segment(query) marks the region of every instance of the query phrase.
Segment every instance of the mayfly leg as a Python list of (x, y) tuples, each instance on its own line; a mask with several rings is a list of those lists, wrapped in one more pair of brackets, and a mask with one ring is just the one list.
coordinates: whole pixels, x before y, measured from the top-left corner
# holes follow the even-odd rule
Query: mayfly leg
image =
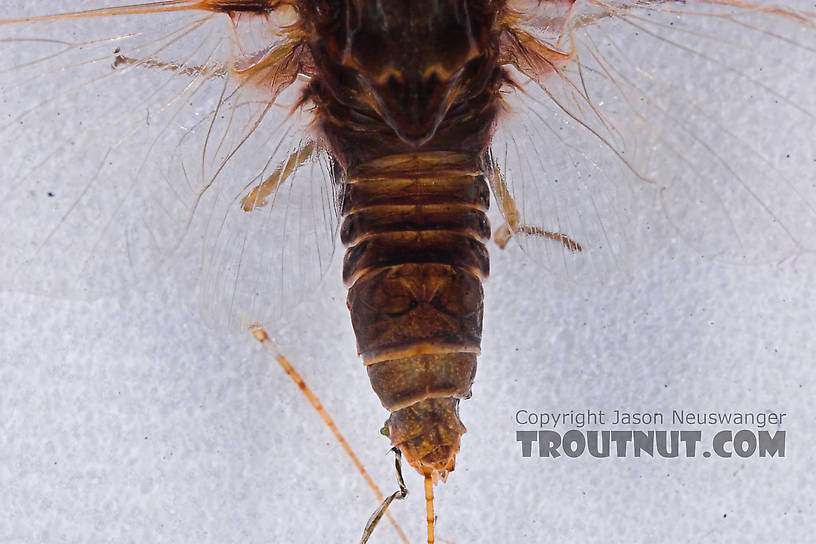
[(538, 236), (561, 243), (565, 247), (571, 252), (581, 252), (583, 249), (581, 245), (566, 235), (562, 233), (546, 230), (541, 227), (521, 224), (513, 226), (507, 223), (505, 223), (497, 229), (494, 235), (494, 241), (500, 249), (504, 249), (514, 234), (521, 233), (533, 236)]
[(521, 217), (514, 200), (497, 165), (492, 163), (492, 175), (487, 176), (491, 189), (504, 217), (506, 222), (495, 230), (494, 237), (494, 242), (500, 249), (504, 249), (514, 234), (519, 233), (541, 237), (561, 243), (571, 252), (580, 252), (584, 250), (580, 244), (565, 234), (548, 230), (538, 226), (521, 224)]
[[(259, 341), (266, 351), (275, 358), (284, 371), (292, 380), (306, 397), (312, 406), (320, 415), (324, 422), (329, 428), (348, 456), (355, 465), (363, 478), (373, 491), (379, 501), (384, 502), (384, 495), (368, 473), (360, 460), (339, 430), (331, 417), (317, 397), (271, 339), (263, 328), (253, 327), (251, 331), (255, 339)], [(408, 544), (408, 539), (396, 520), (388, 512), (384, 513), (404, 544)], [(399, 479), (402, 483), (402, 477), (400, 472)]]
[(364, 529), (360, 544), (366, 544), (377, 525), (384, 514), (388, 516), (387, 509), (394, 500), (402, 500), (407, 496), (408, 490), (404, 482), (401, 466), (401, 451), (395, 447), (391, 450), (395, 455), (395, 466), (398, 485), (398, 490), (383, 500), (379, 506), (370, 517)]
[[(391, 449), (395, 455), (395, 464), (398, 486), (398, 490), (382, 501), (380, 505), (371, 516), (364, 529), (360, 544), (366, 544), (377, 525), (384, 514), (388, 515), (387, 509), (394, 500), (400, 500), (405, 498), (408, 494), (408, 490), (404, 482), (401, 466), (401, 451), (395, 447)], [(433, 502), (434, 498), (433, 489), (433, 478), (431, 472), (426, 472), (424, 476), (424, 486), (426, 506), (427, 536), (427, 544), (433, 544), (435, 541), (434, 531), (435, 519)]]
[(274, 172), (242, 198), (241, 203), (243, 211), (248, 212), (260, 207), (265, 207), (268, 203), (268, 197), (272, 195), (284, 181), (292, 175), (297, 168), (301, 166), (309, 160), (316, 150), (316, 144), (312, 141), (307, 141), (304, 145), (300, 147), (276, 168)]
[(227, 75), (227, 69), (220, 66), (185, 66), (178, 64), (168, 63), (148, 58), (145, 59), (133, 58), (127, 56), (122, 53), (121, 49), (117, 48), (113, 51), (115, 56), (112, 66), (115, 69), (125, 66), (137, 66), (141, 68), (156, 69), (178, 73), (192, 77), (223, 77)]
[[(255, 186), (241, 200), (241, 207), (243, 211), (248, 212), (267, 206), (269, 197), (273, 195), (281, 185), (301, 166), (310, 160), (317, 150), (316, 142), (307, 140), (291, 154), (288, 158), (280, 163), (273, 173)], [(216, 65), (199, 65), (189, 66), (182, 64), (170, 63), (148, 58), (134, 58), (126, 55), (117, 47), (114, 51), (115, 58), (111, 68), (115, 70), (124, 67), (134, 67), (167, 71), (193, 78), (224, 78), (229, 74), (229, 70), (226, 66)]]

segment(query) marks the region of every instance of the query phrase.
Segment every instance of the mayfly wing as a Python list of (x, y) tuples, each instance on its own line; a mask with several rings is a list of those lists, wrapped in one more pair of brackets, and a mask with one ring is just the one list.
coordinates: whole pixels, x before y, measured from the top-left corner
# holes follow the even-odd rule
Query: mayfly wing
[(281, 157), (280, 151), (268, 149), (269, 141), (258, 140), (254, 153), (267, 153), (268, 161), (249, 181), (225, 183), (226, 189), (220, 192), (204, 236), (204, 268), (201, 285), (202, 315), (210, 325), (219, 328), (245, 328), (254, 323), (277, 323), (286, 313), (312, 293), (321, 281), (333, 258), (339, 213), (335, 181), (336, 166), (329, 154), (307, 139), (301, 139), (298, 146)]
[(14, 0), (0, 7), (0, 83), (2, 90), (0, 138), (4, 152), (0, 206), (0, 237), (4, 259), (0, 267), (0, 287), (33, 292), (85, 297), (114, 292), (128, 284), (151, 276), (172, 254), (198, 261), (202, 254), (188, 249), (203, 240), (202, 300), (211, 324), (239, 324), (242, 312), (261, 320), (281, 312), (316, 285), (331, 256), (337, 221), (330, 159), (309, 137), (309, 115), (299, 101), (308, 69), (288, 38), (297, 31), (297, 13), (289, 3), (270, 3), (262, 13), (249, 10), (258, 3), (168, 1), (126, 6), (97, 1), (71, 3), (72, 15), (65, 15), (65, 3), (56, 1), (33, 4)]
[(578, 0), (574, 2), (516, 2), (505, 62), (515, 82), (505, 90), (505, 116), (495, 135), (489, 160), (494, 189), (511, 230), (524, 250), (555, 273), (571, 279), (603, 282), (629, 272), (636, 255), (654, 246), (658, 231), (680, 237), (706, 256), (740, 262), (774, 261), (816, 249), (816, 192), (812, 142), (816, 140), (816, 96), (810, 90), (816, 78), (816, 17), (807, 2), (791, 1), (778, 5), (732, 1), (646, 2)]

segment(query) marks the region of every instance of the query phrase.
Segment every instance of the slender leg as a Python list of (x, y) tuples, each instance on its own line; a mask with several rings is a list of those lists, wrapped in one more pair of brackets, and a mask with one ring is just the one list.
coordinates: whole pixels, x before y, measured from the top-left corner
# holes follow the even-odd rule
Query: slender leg
[(183, 66), (151, 59), (145, 59), (131, 58), (122, 54), (121, 50), (117, 48), (114, 51), (115, 56), (112, 68), (117, 69), (123, 66), (137, 66), (147, 68), (152, 68), (180, 73), (192, 77), (222, 77), (226, 76), (228, 72), (226, 68), (219, 66)]
[[(316, 150), (316, 144), (312, 141), (308, 141), (294, 152), (274, 170), (272, 174), (254, 188), (242, 198), (241, 204), (244, 211), (248, 212), (267, 205), (267, 198), (275, 192), (280, 185), (294, 173), (297, 168), (301, 166), (311, 158)], [(229, 71), (225, 68), (220, 66), (184, 66), (151, 59), (142, 59), (126, 57), (118, 48), (114, 51), (115, 55), (113, 66), (114, 70), (122, 66), (135, 66), (170, 71), (193, 77), (225, 77)]]
[[(324, 421), (369, 486), (373, 491), (379, 501), (383, 501), (383, 494), (366, 470), (357, 456), (339, 430), (328, 413), (315, 395), (270, 338), (263, 328), (253, 328), (252, 334), (277, 361), (286, 373), (295, 383)], [(401, 541), (405, 544), (409, 543), (406, 536), (397, 522), (389, 513), (384, 512), (397, 532)], [(398, 480), (402, 482), (401, 471)], [(404, 482), (400, 488), (404, 490)], [(392, 501), (394, 496), (389, 497)], [(399, 461), (397, 463), (399, 470)]]
[(380, 505), (370, 517), (364, 529), (360, 544), (366, 544), (377, 525), (384, 514), (390, 518), (389, 514), (387, 510), (390, 505), (395, 499), (399, 500), (403, 499), (407, 496), (408, 492), (403, 479), (401, 467), (401, 451), (396, 447), (391, 449), (395, 454), (395, 463), (398, 485), (398, 490), (393, 493), (388, 497), (381, 501)]
[(299, 167), (309, 160), (315, 152), (316, 147), (314, 141), (310, 141), (295, 151), (275, 169), (275, 171), (262, 182), (252, 189), (242, 200), (242, 209), (247, 212), (268, 204), (267, 198), (276, 191), (279, 186)]
[(521, 233), (533, 236), (538, 236), (562, 243), (570, 252), (582, 252), (582, 246), (565, 234), (547, 230), (542, 227), (522, 224), (520, 214), (512, 197), (507, 187), (503, 176), (497, 165), (494, 164), (494, 175), (489, 179), (490, 186), (505, 218), (506, 222), (498, 228), (494, 234), (494, 241), (500, 249), (504, 249), (512, 236), (517, 233)]

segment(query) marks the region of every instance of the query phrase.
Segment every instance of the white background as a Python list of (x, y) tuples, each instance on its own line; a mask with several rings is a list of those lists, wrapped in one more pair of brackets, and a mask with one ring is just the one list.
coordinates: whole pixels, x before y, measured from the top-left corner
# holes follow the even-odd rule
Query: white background
[[(462, 403), (461, 416), (468, 428), (454, 474), (437, 490), (438, 536), (457, 542), (526, 537), (535, 541), (638, 542), (760, 541), (784, 534), (783, 542), (801, 541), (813, 529), (814, 365), (815, 271), (811, 260), (749, 269), (705, 264), (682, 250), (644, 265), (631, 285), (617, 290), (584, 290), (547, 282), (514, 249), (504, 254), (494, 251), (494, 275), (487, 285), (483, 352), (472, 399)], [(202, 327), (187, 301), (175, 295), (171, 282), (145, 285), (121, 297), (81, 305), (9, 293), (2, 296), (0, 482), (2, 486), (0, 536), (8, 542), (353, 542), (377, 501), (294, 385), (249, 336), (221, 336)], [(787, 458), (713, 459), (522, 459), (515, 438), (514, 412), (520, 408), (536, 411), (582, 409), (786, 411)], [(369, 387), (363, 367), (357, 358), (337, 273), (313, 302), (296, 311), (290, 326), (272, 333), (323, 401), (384, 490), (394, 487), (387, 441), (377, 433), (386, 416)], [(407, 477), (412, 496), (393, 510), (415, 542), (422, 541), (421, 479), (411, 472)], [(396, 541), (384, 525), (373, 542)]]
[[(617, 288), (580, 288), (547, 278), (513, 246), (503, 253), (491, 247), (493, 275), (487, 284), (483, 349), (472, 399), (461, 403), (461, 418), (468, 428), (454, 474), (436, 489), (439, 539), (455, 542), (793, 542), (805, 542), (814, 528), (816, 422), (815, 389), (816, 261), (807, 255), (774, 264), (746, 267), (709, 262), (678, 242), (638, 265), (633, 282)], [(14, 293), (0, 293), (0, 542), (243, 542), (356, 542), (377, 501), (301, 394), (250, 335), (228, 336), (202, 327), (188, 277), (181, 273), (136, 286), (117, 297), (87, 302), (71, 302)], [(787, 452), (785, 459), (522, 458), (516, 438), (515, 411), (615, 410), (773, 411), (786, 412)], [(357, 358), (336, 256), (334, 267), (313, 299), (293, 312), (290, 321), (270, 333), (319, 396), (385, 493), (394, 489), (393, 461), (379, 429), (386, 417)], [(414, 543), (424, 541), (424, 509), (420, 478), (406, 471), (410, 497), (392, 510)], [(397, 541), (385, 521), (371, 542)]]

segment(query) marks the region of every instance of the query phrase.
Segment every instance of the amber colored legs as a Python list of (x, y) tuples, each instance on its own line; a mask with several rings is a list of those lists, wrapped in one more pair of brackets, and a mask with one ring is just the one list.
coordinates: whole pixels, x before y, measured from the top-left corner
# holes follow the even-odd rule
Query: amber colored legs
[(433, 492), (433, 484), (431, 474), (429, 473), (424, 476), (424, 482), (426, 506), (427, 534), (427, 544), (434, 544), (434, 523), (435, 519), (433, 501), (434, 497)]
[(513, 234), (520, 233), (533, 236), (538, 236), (562, 243), (570, 252), (581, 252), (582, 248), (580, 244), (569, 237), (565, 234), (546, 230), (538, 226), (525, 225), (520, 223), (520, 214), (512, 197), (506, 185), (504, 178), (497, 165), (494, 165), (494, 175), (489, 177), (489, 183), (506, 222), (497, 229), (494, 234), (494, 241), (499, 248), (503, 250)]
[[(288, 359), (284, 356), (262, 328), (254, 328), (252, 332), (254, 336), (262, 345), (277, 361), (286, 373), (294, 382), (308, 399), (312, 406), (320, 415), (324, 422), (329, 428), (346, 453), (355, 465), (360, 473), (374, 493), (379, 501), (384, 502), (383, 494), (370, 476), (353, 450), (334, 423), (332, 419), (319, 400), (292, 366)], [(408, 544), (408, 539), (394, 518), (388, 512), (384, 512), (387, 517), (397, 532), (402, 542)], [(393, 495), (389, 498), (393, 501)]]
[(298, 167), (302, 165), (310, 159), (314, 153), (316, 147), (313, 141), (310, 141), (295, 151), (284, 161), (276, 168), (274, 172), (242, 198), (242, 209), (247, 212), (268, 204), (268, 197), (274, 193), (277, 189)]

